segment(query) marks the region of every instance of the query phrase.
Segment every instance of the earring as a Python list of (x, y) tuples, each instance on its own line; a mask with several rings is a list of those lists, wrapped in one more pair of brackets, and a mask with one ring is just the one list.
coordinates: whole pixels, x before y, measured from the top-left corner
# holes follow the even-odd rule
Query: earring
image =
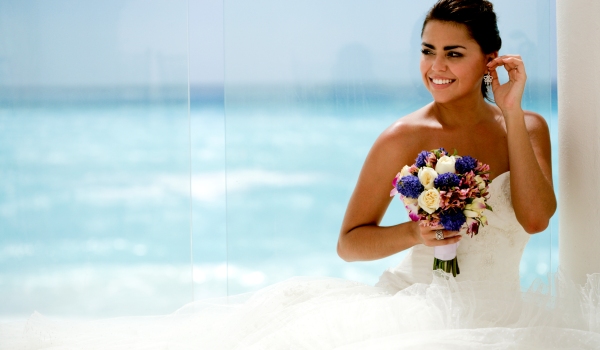
[(493, 80), (493, 78), (490, 73), (489, 71), (484, 75), (483, 80), (486, 86), (486, 87), (490, 88)]

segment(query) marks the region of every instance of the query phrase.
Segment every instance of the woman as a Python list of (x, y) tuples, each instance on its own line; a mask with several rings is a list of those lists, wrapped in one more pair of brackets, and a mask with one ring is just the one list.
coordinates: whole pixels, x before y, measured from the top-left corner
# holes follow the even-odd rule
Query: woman
[[(382, 133), (369, 153), (347, 209), (338, 244), (338, 255), (348, 261), (380, 259), (417, 245), (431, 246), (453, 244), (464, 238), (459, 232), (444, 231), (444, 240), (436, 240), (435, 232), (443, 227), (428, 227), (413, 221), (390, 227), (380, 227), (379, 224), (391, 200), (389, 196), (390, 182), (403, 164), (412, 164), (419, 151), (439, 148), (456, 149), (463, 155), (469, 155), (491, 166), (493, 177), (504, 175), (510, 179), (512, 203), (518, 222), (528, 234), (544, 231), (556, 209), (556, 200), (552, 185), (550, 135), (545, 121), (540, 115), (520, 109), (526, 78), (525, 64), (519, 55), (506, 55), (498, 57), (501, 43), (492, 4), (485, 1), (440, 1), (430, 10), (423, 24), (420, 68), (423, 81), (435, 101), (400, 119)], [(484, 101), (489, 92), (482, 79), (487, 72), (493, 77), (491, 87), (497, 107)], [(430, 281), (431, 273), (414, 276), (414, 271), (408, 271), (409, 283)], [(496, 70), (501, 67), (508, 71), (509, 81), (501, 85)], [(433, 257), (423, 257), (422, 261), (430, 262)], [(530, 202), (536, 197), (535, 206)]]
[[(10, 348), (40, 348), (54, 346), (70, 346), (74, 348), (179, 348), (210, 349), (249, 348), (256, 349), (477, 348), (594, 348), (600, 341), (600, 309), (597, 301), (587, 301), (576, 292), (566, 292), (568, 298), (554, 299), (532, 292), (522, 297), (519, 292), (518, 267), (521, 254), (530, 234), (544, 230), (557, 207), (551, 180), (549, 131), (541, 116), (521, 110), (521, 99), (526, 79), (525, 64), (518, 55), (497, 56), (501, 43), (492, 4), (482, 0), (440, 0), (430, 11), (423, 25), (421, 68), (423, 82), (433, 96), (433, 102), (396, 122), (379, 137), (368, 156), (347, 209), (338, 244), (338, 254), (347, 261), (378, 259), (410, 248), (410, 254), (397, 268), (385, 271), (376, 287), (334, 278), (293, 278), (252, 293), (224, 299), (191, 303), (169, 316), (113, 319), (83, 323), (56, 323), (35, 314), (29, 319), (23, 335), (9, 335), (9, 328), (0, 329), (0, 335)], [(459, 232), (443, 231), (443, 240), (435, 234), (439, 227), (429, 227), (409, 222), (390, 227), (378, 226), (390, 201), (391, 180), (403, 164), (412, 164), (418, 151), (439, 148), (455, 149), (491, 165), (494, 180), (490, 187), (490, 200), (495, 212), (489, 214), (489, 223), (475, 238), (465, 237)], [(432, 247), (459, 242), (461, 273), (456, 277), (431, 269)], [(489, 92), (483, 82), (484, 73), (492, 76), (492, 91), (497, 107), (484, 101)], [(507, 69), (510, 81), (500, 84), (496, 70)], [(587, 295), (598, 295), (598, 288), (590, 288)], [(555, 302), (554, 309), (547, 309), (547, 301)]]

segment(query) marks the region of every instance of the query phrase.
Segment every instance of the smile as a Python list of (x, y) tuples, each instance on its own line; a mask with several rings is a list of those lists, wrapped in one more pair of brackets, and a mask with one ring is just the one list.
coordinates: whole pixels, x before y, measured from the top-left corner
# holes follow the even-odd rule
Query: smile
[(448, 79), (434, 79), (430, 78), (430, 80), (433, 84), (438, 85), (448, 85), (454, 82), (456, 80)]

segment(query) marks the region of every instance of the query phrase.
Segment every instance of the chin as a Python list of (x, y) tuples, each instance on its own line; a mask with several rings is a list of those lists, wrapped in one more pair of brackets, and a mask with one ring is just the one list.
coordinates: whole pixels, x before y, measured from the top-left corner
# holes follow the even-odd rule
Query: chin
[(451, 102), (457, 99), (457, 97), (455, 96), (450, 96), (446, 94), (440, 94), (436, 92), (436, 93), (430, 91), (431, 95), (433, 99), (436, 103), (446, 103)]
[[(458, 101), (465, 98), (470, 99), (468, 98), (472, 96), (470, 92), (464, 93), (459, 93), (447, 91), (433, 91), (429, 90), (430, 93), (433, 99), (436, 103), (448, 103)], [(482, 94), (478, 91), (472, 94), (477, 94), (481, 95)]]

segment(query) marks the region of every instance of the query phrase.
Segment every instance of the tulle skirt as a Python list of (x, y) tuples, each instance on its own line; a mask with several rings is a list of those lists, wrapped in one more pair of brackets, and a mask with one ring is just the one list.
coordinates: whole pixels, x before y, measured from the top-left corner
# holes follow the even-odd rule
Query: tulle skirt
[(558, 277), (554, 293), (534, 288), (522, 293), (517, 287), (498, 282), (457, 281), (450, 275), (436, 271), (431, 284), (417, 283), (397, 292), (384, 288), (336, 278), (295, 277), (254, 292), (230, 297), (205, 300), (190, 303), (171, 314), (162, 316), (124, 317), (90, 321), (53, 320), (35, 312), (25, 323), (5, 323), (0, 325), (0, 349), (430, 349), (600, 349), (600, 274), (590, 275), (584, 288), (577, 286)]

